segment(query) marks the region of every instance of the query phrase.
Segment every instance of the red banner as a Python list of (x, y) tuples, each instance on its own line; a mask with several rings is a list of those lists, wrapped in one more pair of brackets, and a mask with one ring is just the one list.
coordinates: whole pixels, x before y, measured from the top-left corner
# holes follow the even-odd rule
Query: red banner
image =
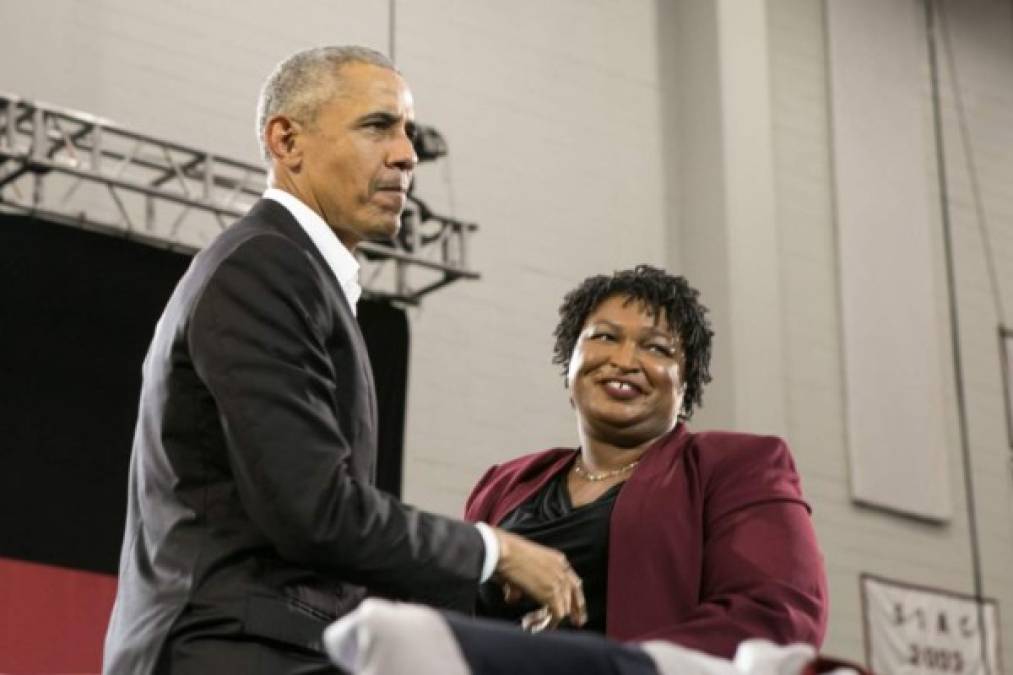
[(19, 675), (50, 673), (98, 673), (101, 669), (101, 658), (104, 636), (116, 591), (116, 580), (113, 576), (0, 558), (0, 673)]

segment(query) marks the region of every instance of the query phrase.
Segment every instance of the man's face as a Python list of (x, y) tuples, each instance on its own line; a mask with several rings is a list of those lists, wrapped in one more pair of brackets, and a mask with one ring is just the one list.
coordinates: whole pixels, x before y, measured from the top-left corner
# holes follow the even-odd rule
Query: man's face
[(413, 148), (414, 112), (412, 95), (403, 79), (394, 71), (369, 64), (353, 63), (342, 66), (340, 92), (321, 107), (314, 122), (305, 127), (303, 138), (302, 185), (305, 199), (335, 231), (346, 247), (351, 248), (363, 240), (391, 238), (397, 232), (414, 168), (418, 160)]

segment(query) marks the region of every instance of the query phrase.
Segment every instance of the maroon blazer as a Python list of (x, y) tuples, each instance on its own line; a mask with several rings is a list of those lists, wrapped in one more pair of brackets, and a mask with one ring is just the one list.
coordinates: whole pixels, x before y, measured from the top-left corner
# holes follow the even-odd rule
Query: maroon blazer
[[(740, 641), (758, 636), (778, 643), (805, 642), (819, 647), (825, 635), (828, 606), (824, 564), (789, 448), (780, 438), (719, 431), (692, 433), (681, 424), (649, 448), (618, 494), (611, 517), (609, 546), (606, 635), (622, 641), (665, 640), (730, 659)], [(519, 458), (489, 469), (468, 497), (466, 518), (496, 524), (570, 464), (575, 450), (552, 449)]]

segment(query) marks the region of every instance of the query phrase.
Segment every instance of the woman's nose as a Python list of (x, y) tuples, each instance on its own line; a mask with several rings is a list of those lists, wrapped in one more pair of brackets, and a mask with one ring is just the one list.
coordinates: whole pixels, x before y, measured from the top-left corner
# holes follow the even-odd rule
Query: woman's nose
[(639, 368), (637, 355), (638, 347), (634, 341), (626, 340), (618, 343), (611, 352), (610, 357), (611, 362), (618, 367), (628, 370)]

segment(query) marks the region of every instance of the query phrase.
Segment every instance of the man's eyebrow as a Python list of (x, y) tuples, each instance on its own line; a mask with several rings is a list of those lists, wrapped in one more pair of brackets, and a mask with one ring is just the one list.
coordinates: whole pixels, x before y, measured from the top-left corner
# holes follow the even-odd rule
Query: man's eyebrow
[[(357, 125), (369, 124), (378, 122), (388, 126), (393, 126), (399, 123), (403, 119), (403, 116), (385, 110), (368, 112), (357, 119)], [(413, 119), (407, 119), (405, 122), (406, 132), (410, 137), (414, 137), (417, 127)]]
[(358, 118), (357, 122), (361, 124), (371, 122), (383, 122), (388, 124), (392, 124), (396, 123), (400, 120), (399, 116), (393, 113), (385, 111), (372, 111), (363, 115)]

